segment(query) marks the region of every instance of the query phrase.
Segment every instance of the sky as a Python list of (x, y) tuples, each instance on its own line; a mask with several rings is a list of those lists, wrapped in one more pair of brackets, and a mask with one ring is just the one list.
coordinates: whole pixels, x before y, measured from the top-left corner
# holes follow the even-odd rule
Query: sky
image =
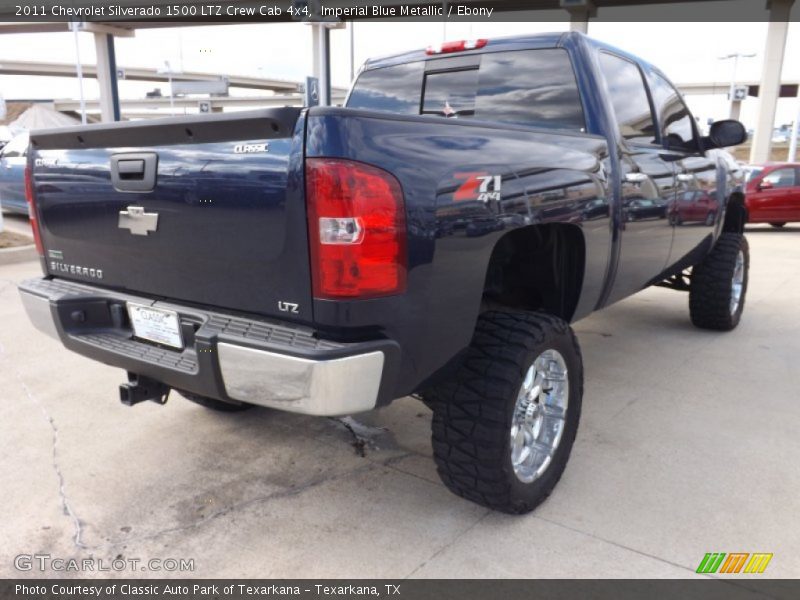
[[(302, 80), (311, 72), (311, 28), (301, 23), (285, 23), (138, 30), (133, 38), (116, 38), (117, 66), (163, 68), (167, 60), (172, 69)], [(764, 22), (736, 23), (681, 23), (659, 22), (644, 23), (590, 22), (589, 35), (633, 53), (660, 67), (675, 83), (713, 81), (728, 86), (732, 76), (732, 61), (723, 61), (718, 57), (735, 52), (754, 53), (758, 56), (739, 60), (737, 80), (759, 80), (768, 25)], [(354, 25), (355, 54), (354, 61), (356, 71), (365, 59), (419, 48), (448, 39), (467, 39), (566, 30), (566, 22), (534, 22), (382, 23), (361, 21)], [(0, 35), (0, 60), (30, 60), (74, 63), (76, 59), (75, 39), (72, 33)], [(0, 93), (5, 99), (40, 98), (80, 98), (77, 79), (22, 76), (0, 76)], [(350, 82), (350, 31), (341, 28), (331, 33), (332, 83), (346, 88)], [(726, 96), (691, 96), (686, 99), (699, 120), (727, 118), (728, 104)], [(782, 79), (800, 81), (800, 22), (790, 25)], [(166, 83), (120, 81), (121, 98), (141, 98), (150, 88), (159, 87), (168, 96)], [(794, 121), (800, 107), (798, 99), (783, 99), (779, 101), (776, 125)], [(85, 63), (95, 62), (94, 37), (82, 32), (78, 37), (80, 59)], [(754, 127), (757, 109), (757, 98), (744, 101), (741, 118), (747, 127)], [(86, 78), (83, 85), (86, 99), (96, 98), (99, 94), (96, 81)], [(236, 95), (263, 93), (257, 91), (235, 90)]]

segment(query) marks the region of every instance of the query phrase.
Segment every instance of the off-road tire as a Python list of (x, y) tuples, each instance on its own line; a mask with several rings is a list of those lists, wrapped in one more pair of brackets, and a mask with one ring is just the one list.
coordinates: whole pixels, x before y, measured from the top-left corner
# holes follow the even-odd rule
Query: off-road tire
[[(737, 233), (723, 233), (712, 250), (703, 261), (692, 269), (689, 303), (691, 322), (700, 328), (722, 331), (732, 330), (739, 324), (744, 307), (748, 283), (749, 261), (749, 245), (743, 234)], [(737, 255), (741, 249), (744, 257), (744, 277), (740, 300), (735, 311), (731, 312), (732, 283)]]
[[(519, 514), (529, 512), (548, 497), (564, 471), (578, 428), (583, 388), (583, 365), (578, 342), (569, 325), (559, 318), (543, 313), (493, 311), (482, 314), (479, 318), (470, 347), (451, 379), (426, 393), (433, 407), (432, 438), (435, 463), (442, 481), (454, 493), (478, 504), (506, 513)], [(538, 355), (549, 349), (556, 349), (566, 362), (569, 385), (568, 404), (561, 439), (546, 470), (531, 483), (523, 483), (514, 473), (510, 446), (511, 424), (517, 398), (526, 372)]]
[(179, 390), (179, 394), (192, 402), (209, 409), (220, 412), (239, 412), (253, 408), (253, 404), (241, 402), (227, 402), (212, 398), (199, 395), (189, 392)]
[(770, 225), (775, 228), (781, 228), (785, 226), (786, 224), (786, 222), (771, 222)]

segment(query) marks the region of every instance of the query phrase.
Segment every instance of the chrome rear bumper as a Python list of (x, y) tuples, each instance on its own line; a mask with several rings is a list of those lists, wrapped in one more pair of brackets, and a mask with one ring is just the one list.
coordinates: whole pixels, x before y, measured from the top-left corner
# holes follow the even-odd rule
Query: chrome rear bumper
[[(388, 363), (399, 355), (397, 344), (387, 340), (352, 343), (343, 343), (322, 339), (310, 328), (259, 319), (251, 319), (158, 301), (58, 279), (36, 279), (20, 284), (21, 298), (30, 320), (37, 329), (59, 340), (68, 348), (83, 355), (159, 381), (173, 388), (218, 399), (239, 401), (292, 412), (323, 416), (339, 416), (372, 410), (382, 398)], [(163, 348), (134, 338), (125, 309), (126, 302), (142, 303), (178, 312), (187, 345), (183, 350)]]
[(383, 369), (384, 354), (378, 351), (327, 360), (313, 360), (274, 353), (227, 343), (218, 343), (220, 369), (226, 390), (229, 396), (234, 399), (288, 411), (315, 415), (338, 416), (371, 410), (375, 407)]

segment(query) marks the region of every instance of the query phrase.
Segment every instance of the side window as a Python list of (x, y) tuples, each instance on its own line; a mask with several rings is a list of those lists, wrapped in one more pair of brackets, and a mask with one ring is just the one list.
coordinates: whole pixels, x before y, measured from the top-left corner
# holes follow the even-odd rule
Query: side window
[(657, 143), (654, 121), (644, 81), (637, 65), (630, 61), (602, 51), (599, 58), (600, 67), (606, 80), (611, 101), (622, 136), (629, 141), (649, 144)]
[(792, 168), (780, 168), (770, 173), (763, 178), (763, 182), (771, 183), (776, 188), (794, 187), (796, 181), (795, 170)]
[(661, 127), (661, 134), (665, 147), (679, 150), (696, 151), (697, 146), (691, 114), (685, 104), (679, 93), (671, 84), (658, 74), (653, 74), (651, 81), (651, 91), (655, 108)]

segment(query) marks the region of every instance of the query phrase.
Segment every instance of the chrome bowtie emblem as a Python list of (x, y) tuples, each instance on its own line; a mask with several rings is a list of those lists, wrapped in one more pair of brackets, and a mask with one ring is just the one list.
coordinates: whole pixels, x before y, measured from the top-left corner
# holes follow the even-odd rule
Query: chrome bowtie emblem
[(144, 207), (136, 206), (128, 206), (126, 210), (120, 211), (119, 218), (118, 227), (122, 229), (128, 229), (134, 235), (139, 235), (146, 236), (151, 232), (156, 232), (158, 223), (158, 213), (146, 213)]

